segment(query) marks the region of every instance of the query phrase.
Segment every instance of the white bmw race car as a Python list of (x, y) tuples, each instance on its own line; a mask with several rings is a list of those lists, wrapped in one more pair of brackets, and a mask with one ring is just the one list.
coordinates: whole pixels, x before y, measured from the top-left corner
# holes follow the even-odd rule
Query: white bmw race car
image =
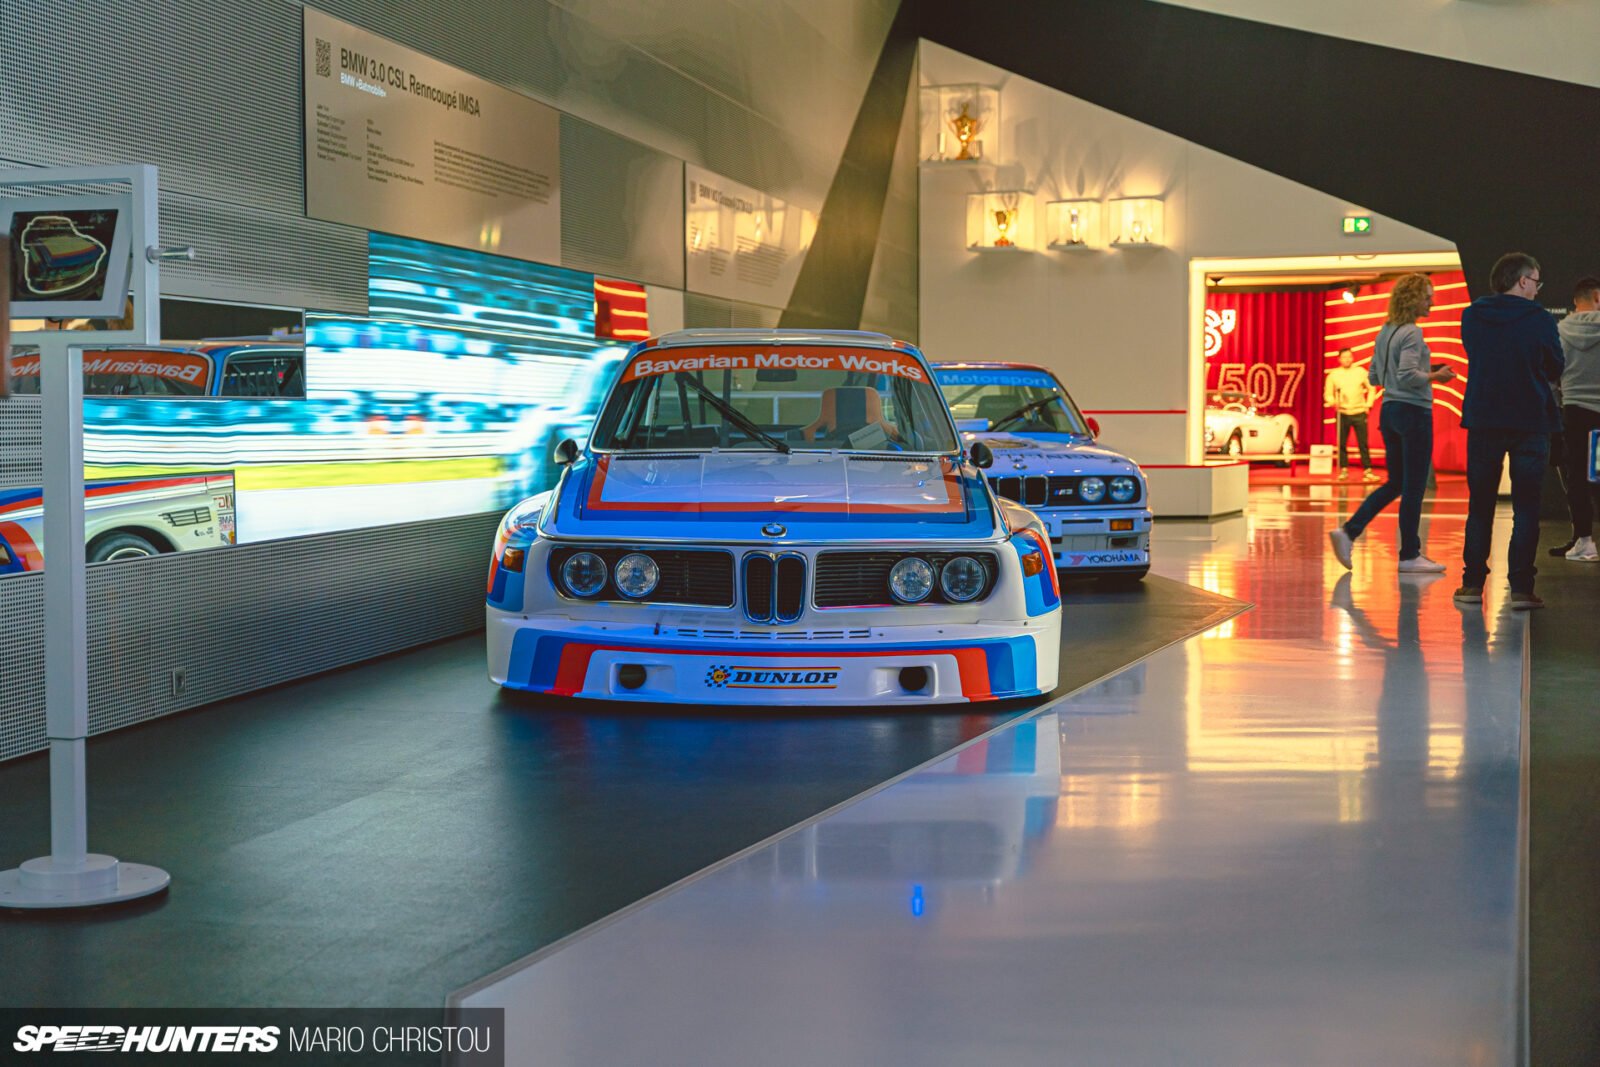
[(491, 680), (507, 688), (561, 696), (697, 704), (884, 705), (987, 701), (1047, 693), (1057, 685), (1061, 605), (1046, 532), (1036, 516), (989, 493), (979, 467), (991, 460), (986, 445), (964, 449), (926, 361), (915, 348), (878, 334), (840, 331), (690, 330), (636, 345), (603, 406), (587, 445), (562, 444), (564, 471), (556, 488), (513, 507), (499, 526), (487, 585), (487, 652)]
[(1205, 449), (1207, 453), (1220, 453), (1239, 459), (1270, 458), (1288, 463), (1295, 454), (1298, 446), (1298, 419), (1288, 413), (1268, 414), (1259, 413), (1254, 399), (1248, 392), (1213, 391), (1208, 394), (1204, 418)]
[(1030, 508), (1048, 527), (1056, 566), (1065, 573), (1132, 583), (1143, 579), (1150, 567), (1149, 541), (1152, 519), (1146, 482), (1140, 467), (1127, 456), (1096, 443), (1097, 426), (1083, 416), (1057, 377), (1041, 366), (1009, 362), (936, 363), (935, 376), (965, 438), (983, 440), (992, 450), (996, 461), (987, 476), (996, 494)]
[[(90, 481), (85, 484), (85, 527), (86, 561), (98, 563), (232, 545), (237, 541), (234, 475), (232, 471), (211, 472)], [(0, 575), (40, 570), (43, 566), (43, 494), (39, 488), (0, 490)]]

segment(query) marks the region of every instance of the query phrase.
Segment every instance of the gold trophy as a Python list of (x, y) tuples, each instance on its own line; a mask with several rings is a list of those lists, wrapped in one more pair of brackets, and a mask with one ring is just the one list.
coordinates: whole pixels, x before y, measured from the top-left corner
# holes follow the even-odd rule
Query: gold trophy
[(1013, 222), (1013, 210), (1002, 208), (994, 210), (994, 220), (998, 235), (992, 247), (1011, 247), (1013, 243), (1008, 234)]
[(957, 114), (948, 121), (961, 149), (955, 158), (959, 160), (971, 160), (976, 158), (971, 149), (975, 138), (982, 126), (982, 121), (970, 114), (971, 101), (963, 101)]

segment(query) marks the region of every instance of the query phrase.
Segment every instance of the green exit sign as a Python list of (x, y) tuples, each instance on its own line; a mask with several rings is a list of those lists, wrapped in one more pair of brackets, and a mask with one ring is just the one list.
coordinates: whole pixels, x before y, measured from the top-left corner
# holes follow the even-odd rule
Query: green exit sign
[(1371, 233), (1373, 224), (1371, 216), (1345, 216), (1342, 221), (1342, 230), (1345, 235), (1366, 235)]

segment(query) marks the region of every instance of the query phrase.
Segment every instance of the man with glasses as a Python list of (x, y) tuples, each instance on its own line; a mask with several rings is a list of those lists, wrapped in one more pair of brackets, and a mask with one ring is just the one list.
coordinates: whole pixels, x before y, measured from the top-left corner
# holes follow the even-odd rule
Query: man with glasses
[(1556, 321), (1535, 299), (1543, 284), (1539, 262), (1527, 254), (1511, 253), (1501, 257), (1490, 272), (1493, 295), (1478, 298), (1462, 313), (1461, 334), (1468, 364), (1461, 422), (1468, 433), (1467, 474), (1470, 502), (1465, 534), (1463, 583), (1454, 596), (1459, 603), (1482, 603), (1501, 470), (1509, 456), (1514, 524), (1507, 558), (1512, 608), (1520, 611), (1544, 606), (1534, 591), (1542, 477), (1548, 456), (1550, 435), (1562, 427), (1555, 389), (1565, 365)]

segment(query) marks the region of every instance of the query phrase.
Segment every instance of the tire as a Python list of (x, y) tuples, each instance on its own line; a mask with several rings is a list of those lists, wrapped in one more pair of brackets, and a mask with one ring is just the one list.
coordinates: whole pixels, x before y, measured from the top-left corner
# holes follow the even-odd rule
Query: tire
[(1230, 459), (1239, 460), (1244, 458), (1244, 450), (1242, 436), (1238, 431), (1236, 431), (1228, 440), (1225, 446), (1225, 453)]
[(99, 537), (87, 547), (86, 558), (87, 563), (97, 563), (159, 555), (160, 551), (152, 542), (138, 535), (126, 532), (112, 532)]
[(1294, 434), (1291, 430), (1285, 434), (1279, 450), (1281, 464), (1285, 467), (1293, 468), (1293, 457), (1298, 449)]

